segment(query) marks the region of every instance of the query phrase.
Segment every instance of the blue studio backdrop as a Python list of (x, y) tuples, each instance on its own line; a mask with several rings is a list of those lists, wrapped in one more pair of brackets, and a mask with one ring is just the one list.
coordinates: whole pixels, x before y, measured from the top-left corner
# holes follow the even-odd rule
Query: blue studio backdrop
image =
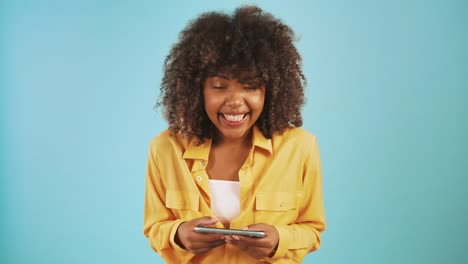
[(297, 46), (303, 57), (304, 71), (308, 79), (307, 104), (304, 110), (304, 127), (318, 137), (322, 161), (328, 230), (323, 233), (321, 249), (306, 256), (304, 263), (355, 264), (434, 263), (468, 263), (466, 245), (468, 214), (466, 187), (468, 183), (467, 105), (468, 73), (467, 1), (408, 0), (386, 1), (357, 0), (352, 1), (69, 1), (2, 0), (0, 7), (0, 263), (10, 264), (93, 263), (164, 263), (150, 247), (142, 232), (145, 173), (148, 142), (168, 126), (159, 112), (152, 109), (158, 96), (164, 58), (187, 22), (203, 12), (213, 10), (231, 12), (241, 4), (256, 4), (291, 26), (299, 37)]

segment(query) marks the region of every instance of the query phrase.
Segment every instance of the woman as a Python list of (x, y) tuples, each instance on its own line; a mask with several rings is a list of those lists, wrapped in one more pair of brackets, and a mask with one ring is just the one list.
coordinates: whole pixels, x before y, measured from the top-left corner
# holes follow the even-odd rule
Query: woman
[[(238, 8), (232, 16), (214, 12), (203, 14), (185, 28), (166, 59), (161, 90), (162, 99), (160, 103), (170, 127), (151, 141), (147, 173), (144, 232), (154, 250), (168, 263), (300, 263), (306, 254), (320, 247), (320, 234), (325, 228), (320, 160), (316, 138), (301, 128), (302, 120), (300, 110), (304, 102), (305, 78), (301, 69), (301, 58), (293, 44), (294, 35), (291, 29), (280, 21), (257, 7)], [(197, 233), (193, 229), (197, 226), (212, 226), (221, 228), (259, 230), (265, 232), (265, 238), (256, 238), (247, 236)]]

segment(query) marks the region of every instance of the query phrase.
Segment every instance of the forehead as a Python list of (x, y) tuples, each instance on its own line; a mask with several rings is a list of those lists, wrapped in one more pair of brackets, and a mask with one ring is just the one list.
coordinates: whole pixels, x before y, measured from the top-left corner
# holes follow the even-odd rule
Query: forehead
[(230, 80), (237, 80), (241, 82), (243, 82), (260, 81), (260, 77), (257, 71), (249, 68), (243, 67), (244, 68), (233, 66), (228, 66), (230, 67), (224, 66), (226, 67), (222, 67), (215, 69), (214, 69), (209, 72), (207, 77), (219, 77)]

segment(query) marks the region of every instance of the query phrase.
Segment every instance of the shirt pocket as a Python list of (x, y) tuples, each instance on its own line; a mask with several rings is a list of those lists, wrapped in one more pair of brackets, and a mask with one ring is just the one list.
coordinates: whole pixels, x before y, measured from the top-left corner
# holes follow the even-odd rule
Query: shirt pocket
[(284, 224), (288, 224), (293, 223), (297, 216), (297, 195), (292, 192), (257, 192), (255, 199), (255, 223), (264, 223), (273, 225)]
[(198, 211), (199, 207), (199, 193), (189, 192), (171, 191), (167, 191), (166, 194), (166, 199), (165, 204), (167, 208), (170, 208), (174, 210), (172, 211), (187, 210), (194, 211)]

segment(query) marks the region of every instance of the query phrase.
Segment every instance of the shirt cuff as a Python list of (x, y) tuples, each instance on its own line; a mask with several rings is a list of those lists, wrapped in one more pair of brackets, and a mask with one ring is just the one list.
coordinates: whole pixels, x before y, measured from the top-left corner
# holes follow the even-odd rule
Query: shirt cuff
[(177, 219), (172, 227), (170, 234), (170, 243), (173, 248), (179, 251), (185, 252), (188, 253), (190, 252), (185, 249), (181, 248), (175, 241), (175, 236), (180, 225), (180, 223), (181, 225), (184, 221), (180, 219), (178, 221)]
[(287, 246), (291, 244), (291, 239), (292, 237), (289, 230), (287, 226), (274, 226), (278, 232), (279, 240), (277, 249), (275, 254), (269, 259), (271, 260), (280, 259), (284, 257), (288, 251), (289, 247)]

